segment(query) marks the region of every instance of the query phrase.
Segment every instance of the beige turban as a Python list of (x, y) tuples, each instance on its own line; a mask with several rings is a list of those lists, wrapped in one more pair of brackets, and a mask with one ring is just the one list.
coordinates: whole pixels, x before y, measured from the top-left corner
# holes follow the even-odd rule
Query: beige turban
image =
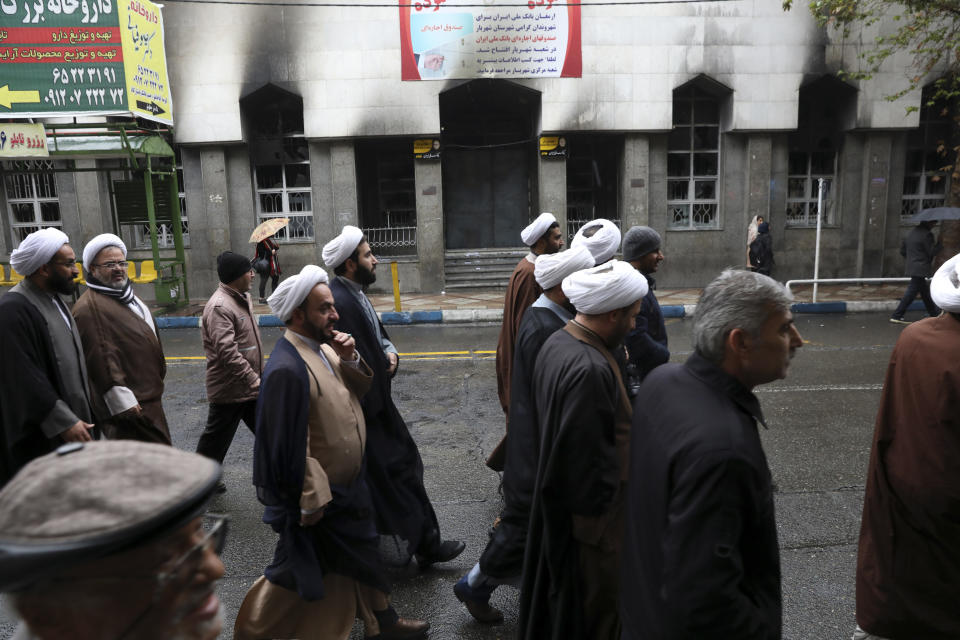
[(301, 305), (316, 285), (328, 283), (329, 278), (325, 270), (315, 265), (306, 265), (297, 275), (287, 278), (275, 289), (267, 301), (271, 310), (276, 317), (285, 323), (291, 318), (293, 311)]
[(90, 240), (84, 248), (83, 253), (83, 266), (85, 270), (89, 272), (92, 263), (98, 253), (103, 249), (112, 246), (116, 246), (122, 250), (125, 259), (127, 255), (127, 248), (121, 239), (115, 235), (110, 233), (105, 233), (97, 236)]
[(340, 235), (325, 244), (322, 250), (322, 258), (325, 265), (330, 269), (334, 269), (343, 263), (357, 248), (363, 238), (363, 233), (361, 229), (351, 225), (345, 225)]
[(930, 285), (930, 292), (933, 302), (944, 311), (955, 313), (960, 313), (960, 254), (957, 254), (942, 265), (933, 276)]
[(49, 262), (62, 246), (69, 242), (68, 236), (59, 229), (52, 227), (46, 227), (28, 235), (10, 255), (10, 262), (13, 269), (19, 274), (25, 277), (30, 276), (41, 267)]
[(547, 231), (553, 224), (557, 222), (555, 216), (551, 213), (545, 212), (540, 214), (537, 218), (521, 231), (521, 238), (524, 245), (531, 246), (535, 244)]
[[(600, 218), (586, 223), (577, 233), (570, 244), (571, 248), (582, 245), (587, 247), (595, 259), (595, 263), (599, 265), (612, 259), (621, 243), (621, 233), (619, 227), (608, 220)], [(597, 230), (588, 238), (584, 233), (595, 228)]]
[(648, 291), (647, 279), (628, 263), (614, 260), (604, 264), (576, 272), (566, 277), (562, 283), (562, 290), (578, 312), (591, 315), (604, 313), (629, 306), (645, 296)]
[(564, 278), (577, 271), (593, 267), (595, 263), (593, 256), (586, 247), (581, 246), (553, 254), (547, 254), (538, 256), (535, 263), (534, 274), (536, 282), (540, 285), (543, 290), (547, 290), (561, 283)]

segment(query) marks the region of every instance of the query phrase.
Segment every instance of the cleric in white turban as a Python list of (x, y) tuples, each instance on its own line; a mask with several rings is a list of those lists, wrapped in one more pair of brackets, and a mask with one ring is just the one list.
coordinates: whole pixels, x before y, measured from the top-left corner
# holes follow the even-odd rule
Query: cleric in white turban
[(529, 247), (535, 245), (550, 227), (558, 223), (553, 213), (543, 212), (533, 221), (521, 231), (521, 237), (523, 244)]
[(47, 227), (29, 234), (10, 255), (10, 262), (13, 269), (19, 274), (25, 277), (30, 276), (41, 267), (49, 262), (60, 249), (69, 242), (68, 236), (59, 229), (52, 227)]
[(575, 272), (583, 269), (587, 269), (595, 265), (595, 261), (589, 250), (584, 245), (553, 254), (539, 256), (535, 262), (534, 273), (537, 282), (543, 290), (547, 291), (560, 284), (563, 279)]
[(648, 291), (647, 279), (628, 263), (614, 260), (589, 269), (580, 271), (565, 278), (562, 284), (563, 291), (579, 313), (590, 315), (595, 315), (629, 307), (646, 295)]
[(582, 245), (587, 247), (593, 255), (597, 265), (603, 264), (613, 258), (621, 242), (621, 233), (619, 227), (607, 219), (600, 218), (589, 222), (582, 226), (571, 242), (571, 248)]
[(326, 284), (329, 279), (325, 270), (315, 265), (307, 265), (296, 275), (288, 278), (281, 283), (268, 299), (268, 305), (275, 316), (282, 322), (286, 323), (292, 315), (294, 310), (302, 304), (312, 290), (319, 284)]
[(932, 300), (941, 310), (952, 313), (960, 314), (960, 254), (957, 254), (942, 265), (933, 276), (930, 283), (930, 292)]
[(356, 250), (363, 240), (364, 235), (361, 229), (351, 225), (345, 225), (338, 236), (326, 243), (322, 250), (322, 259), (327, 268), (331, 269), (335, 269), (347, 260)]
[(105, 233), (96, 236), (88, 242), (83, 251), (83, 266), (85, 271), (89, 272), (96, 256), (103, 249), (109, 247), (118, 247), (121, 251), (125, 260), (127, 256), (127, 249), (124, 242), (117, 236), (111, 233)]

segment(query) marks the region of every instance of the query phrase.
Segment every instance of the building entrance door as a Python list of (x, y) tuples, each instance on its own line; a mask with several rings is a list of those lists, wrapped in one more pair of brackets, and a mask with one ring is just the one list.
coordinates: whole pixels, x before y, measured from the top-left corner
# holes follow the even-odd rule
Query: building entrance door
[(540, 93), (505, 81), (495, 80), (475, 80), (441, 94), (442, 166), (446, 249), (516, 247), (521, 245), (519, 234), (536, 210), (537, 186), (535, 182), (537, 154), (535, 124), (540, 105)]

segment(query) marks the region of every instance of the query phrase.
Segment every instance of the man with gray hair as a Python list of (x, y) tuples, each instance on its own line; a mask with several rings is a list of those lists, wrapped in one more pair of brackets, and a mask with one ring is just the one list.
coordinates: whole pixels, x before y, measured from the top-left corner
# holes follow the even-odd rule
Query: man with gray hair
[(770, 277), (745, 271), (726, 270), (706, 287), (697, 305), (693, 330), (695, 351), (684, 364), (665, 364), (652, 371), (639, 389), (633, 417), (625, 535), (621, 571), (621, 616), (624, 640), (652, 637), (664, 639), (700, 637), (743, 640), (780, 639), (782, 627), (779, 556), (770, 471), (760, 442), (757, 423), (766, 426), (757, 397), (751, 392), (756, 386), (785, 377), (791, 358), (803, 342), (793, 322), (790, 293)]

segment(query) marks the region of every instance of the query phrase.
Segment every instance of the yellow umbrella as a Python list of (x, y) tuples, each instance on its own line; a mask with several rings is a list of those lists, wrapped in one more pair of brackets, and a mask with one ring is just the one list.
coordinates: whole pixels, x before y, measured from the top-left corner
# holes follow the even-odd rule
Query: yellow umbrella
[(256, 243), (273, 235), (289, 223), (289, 218), (285, 217), (267, 219), (254, 229), (249, 240), (250, 243)]

